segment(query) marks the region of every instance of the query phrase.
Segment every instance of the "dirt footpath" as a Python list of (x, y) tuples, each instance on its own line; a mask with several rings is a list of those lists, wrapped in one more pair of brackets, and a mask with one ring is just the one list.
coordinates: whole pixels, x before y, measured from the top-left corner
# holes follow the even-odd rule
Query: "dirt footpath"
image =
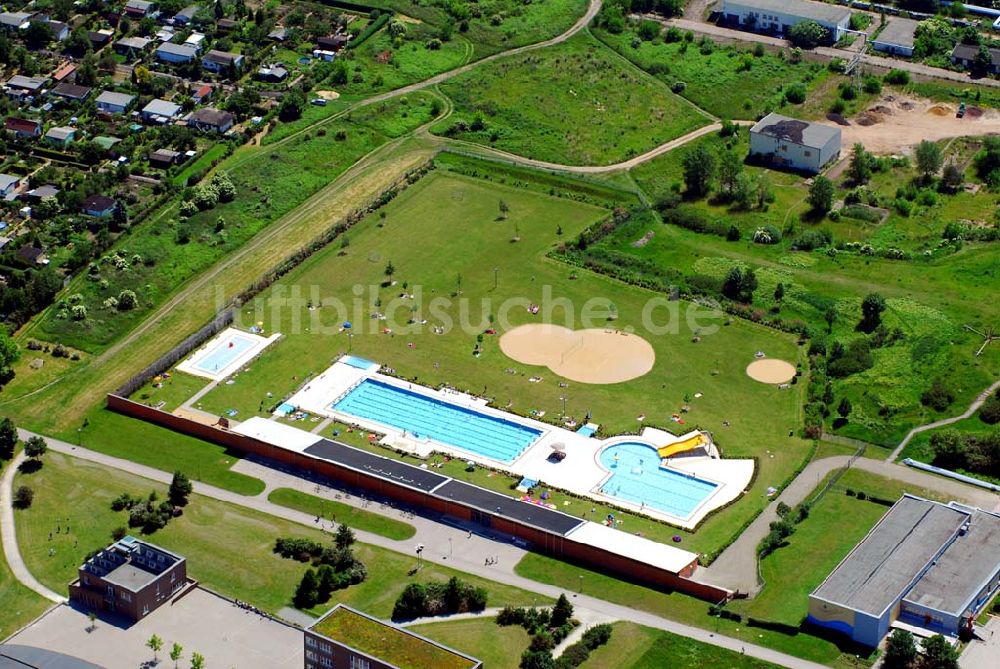
[(933, 102), (928, 100), (887, 94), (864, 111), (847, 119), (837, 118), (832, 114), (821, 122), (838, 127), (842, 130), (842, 145), (845, 154), (853, 144), (861, 142), (867, 150), (877, 154), (909, 154), (921, 140), (938, 140), (961, 136), (976, 135), (1000, 134), (1000, 111), (968, 105), (964, 118), (956, 117), (958, 104)]

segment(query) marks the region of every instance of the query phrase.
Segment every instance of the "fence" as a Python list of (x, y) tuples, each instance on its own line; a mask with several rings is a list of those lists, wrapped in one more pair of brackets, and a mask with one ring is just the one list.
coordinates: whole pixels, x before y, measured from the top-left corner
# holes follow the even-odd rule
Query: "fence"
[(866, 451), (866, 446), (862, 445), (857, 450), (849, 459), (845, 466), (836, 471), (819, 492), (814, 495), (807, 503), (811, 506), (820, 501), (825, 495), (839, 480)]
[(232, 323), (234, 319), (234, 312), (232, 308), (227, 308), (217, 314), (213, 320), (194, 333), (189, 336), (151, 364), (127, 381), (116, 390), (115, 394), (127, 398), (144, 385), (151, 379), (167, 370), (193, 350), (210, 338)]

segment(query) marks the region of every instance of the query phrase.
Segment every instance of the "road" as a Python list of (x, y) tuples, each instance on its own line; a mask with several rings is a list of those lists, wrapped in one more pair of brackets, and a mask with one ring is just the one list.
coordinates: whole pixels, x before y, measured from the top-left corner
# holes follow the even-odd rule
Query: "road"
[[(592, 597), (580, 592), (572, 596), (573, 606), (596, 615), (587, 616), (630, 621), (665, 631), (793, 669), (822, 669), (823, 665), (720, 634)], [(423, 560), (453, 567), (486, 579), (517, 587), (553, 599), (564, 593), (564, 589), (530, 580), (514, 573), (515, 560), (503, 559), (500, 565), (485, 566), (479, 559), (478, 553), (473, 560), (461, 548), (450, 558), (445, 550), (432, 551), (424, 550)], [(261, 497), (248, 497), (199, 482), (194, 482), (194, 493), (311, 527), (318, 526), (313, 516), (271, 503)], [(60, 440), (46, 438), (50, 450), (86, 460), (168, 485), (173, 474), (89, 450)], [(370, 533), (355, 531), (359, 540), (392, 550), (409, 552), (417, 539), (398, 542)], [(21, 570), (14, 572), (18, 579), (30, 587), (32, 582), (42, 588), (24, 567), (20, 555), (8, 556), (9, 563), (21, 565)], [(5, 477), (0, 483), (1, 494), (9, 494), (13, 476)], [(35, 435), (30, 432), (18, 430), (22, 440)], [(333, 523), (323, 522), (322, 529), (333, 530)], [(13, 523), (4, 520), (4, 527), (13, 531)], [(17, 553), (16, 541), (10, 549)], [(4, 548), (8, 551), (8, 543), (5, 539)]]
[[(1000, 80), (986, 78), (972, 79), (967, 74), (930, 66), (902, 59), (893, 59), (867, 53), (862, 58), (862, 62), (870, 66), (888, 69), (900, 69), (919, 76), (941, 79), (967, 84), (973, 84), (996, 88), (1000, 88)], [(751, 42), (764, 44), (769, 46), (786, 47), (791, 45), (785, 40), (744, 31), (730, 29), (688, 18), (677, 18), (662, 21), (667, 25), (674, 25), (681, 29), (729, 42)], [(839, 58), (849, 60), (855, 53), (849, 50), (830, 47), (819, 47), (808, 52), (828, 59)]]
[[(757, 547), (770, 530), (770, 523), (778, 520), (777, 505), (782, 502), (793, 507), (806, 500), (830, 473), (847, 465), (851, 456), (834, 456), (811, 462), (725, 551), (708, 567), (699, 569), (695, 576), (701, 580), (753, 595), (761, 589), (757, 579)], [(929, 489), (948, 498), (964, 501), (988, 510), (1000, 508), (1000, 497), (989, 491), (886, 461), (858, 457), (853, 467), (917, 487)]]
[(43, 585), (31, 574), (21, 557), (16, 535), (15, 516), (16, 511), (13, 507), (12, 498), (14, 475), (18, 468), (26, 459), (22, 451), (9, 463), (0, 482), (0, 540), (2, 540), (4, 557), (14, 576), (20, 583), (47, 599), (55, 603), (65, 602), (66, 598), (54, 592)]
[(998, 380), (981, 393), (977, 397), (970, 405), (965, 412), (957, 416), (939, 420), (934, 422), (913, 428), (904, 438), (886, 459), (887, 462), (893, 462), (905, 448), (914, 436), (920, 433), (955, 423), (970, 417), (979, 409), (992, 394), (1000, 390), (1000, 380)]

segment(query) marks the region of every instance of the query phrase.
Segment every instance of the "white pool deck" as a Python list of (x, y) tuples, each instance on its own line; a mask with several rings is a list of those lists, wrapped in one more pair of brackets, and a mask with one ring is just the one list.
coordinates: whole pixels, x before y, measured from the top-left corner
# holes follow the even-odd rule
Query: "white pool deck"
[[(669, 460), (667, 466), (717, 484), (715, 490), (684, 518), (647, 505), (637, 504), (600, 491), (602, 485), (612, 474), (600, 464), (599, 454), (605, 448), (619, 443), (641, 441), (656, 447), (666, 446), (693, 436), (694, 431), (680, 437), (655, 428), (644, 428), (641, 435), (623, 435), (602, 440), (581, 435), (572, 430), (512, 414), (487, 406), (486, 400), (448, 389), (435, 390), (340, 362), (336, 362), (286, 401), (302, 411), (329, 418), (383, 435), (381, 444), (426, 458), (437, 452), (538, 481), (542, 488), (549, 486), (665, 521), (687, 529), (695, 527), (709, 512), (726, 504), (743, 494), (753, 475), (754, 461), (747, 459), (722, 459), (713, 445), (706, 456), (678, 456)], [(540, 437), (512, 462), (502, 462), (440, 442), (426, 439), (417, 440), (390, 426), (334, 410), (331, 405), (368, 377), (434, 398), (533, 428), (541, 432)], [(561, 461), (549, 460), (555, 444), (561, 444), (567, 456)]]
[[(280, 338), (281, 333), (275, 333), (268, 337), (262, 336), (230, 327), (219, 333), (177, 366), (176, 370), (214, 381), (221, 381), (242, 368), (260, 354), (268, 346)], [(249, 346), (227, 364), (219, 369), (207, 370), (202, 366), (205, 359), (226, 347), (235, 340), (241, 340), (250, 342)]]

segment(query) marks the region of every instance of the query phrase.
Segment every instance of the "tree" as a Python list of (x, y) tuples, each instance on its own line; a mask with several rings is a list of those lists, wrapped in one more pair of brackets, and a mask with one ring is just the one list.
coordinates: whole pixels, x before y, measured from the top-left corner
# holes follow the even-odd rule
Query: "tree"
[(328, 601), (333, 591), (337, 585), (337, 575), (332, 566), (328, 564), (321, 564), (317, 570), (317, 596), (318, 602), (322, 603)]
[(955, 399), (952, 391), (941, 377), (937, 377), (932, 380), (931, 384), (921, 395), (921, 404), (938, 411), (943, 411), (948, 408)]
[(942, 179), (941, 186), (943, 190), (952, 193), (956, 192), (961, 186), (964, 180), (964, 175), (962, 171), (953, 161), (949, 161), (944, 167), (942, 174)]
[(923, 655), (918, 662), (919, 669), (959, 669), (958, 659), (959, 653), (942, 635), (938, 634), (924, 640), (922, 644)]
[(31, 21), (28, 27), (24, 32), (24, 40), (29, 49), (34, 50), (43, 48), (49, 44), (54, 38), (53, 31), (49, 25), (40, 21)]
[(852, 411), (852, 405), (850, 401), (847, 397), (841, 398), (841, 400), (837, 408), (838, 415), (842, 418), (846, 419)]
[(528, 649), (522, 654), (519, 669), (554, 669), (556, 665), (552, 655), (549, 651), (541, 651)]
[(27, 457), (35, 459), (41, 458), (47, 450), (47, 442), (41, 437), (36, 435), (27, 439), (24, 444), (24, 452)]
[(396, 621), (407, 620), (411, 620), (422, 616), (427, 612), (428, 599), (427, 590), (422, 584), (416, 583), (410, 583), (404, 589), (395, 602), (392, 614), (392, 620)]
[(574, 608), (564, 594), (561, 594), (553, 608), (551, 613), (550, 620), (552, 627), (560, 627), (567, 623), (572, 617), (574, 612)]
[(792, 26), (788, 33), (789, 40), (797, 47), (811, 49), (829, 40), (829, 31), (818, 23), (810, 20), (801, 22)]
[(185, 506), (188, 502), (188, 498), (193, 490), (193, 485), (185, 474), (179, 471), (175, 471), (170, 485), (168, 491), (168, 500), (175, 506)]
[(120, 311), (129, 311), (136, 308), (138, 301), (135, 292), (129, 289), (126, 289), (121, 291), (117, 297), (117, 309)]
[(301, 117), (306, 104), (305, 94), (300, 89), (295, 89), (285, 94), (278, 108), (278, 116), (281, 121), (287, 122), (295, 120)]
[(393, 264), (390, 260), (387, 264), (384, 270), (384, 274), (387, 280), (387, 284), (391, 284), (393, 275), (394, 275), (396, 270)]
[(713, 154), (704, 146), (700, 146), (687, 152), (682, 160), (683, 173), (686, 190), (693, 197), (702, 197), (708, 194), (711, 188), (711, 184), (716, 172), (716, 160)]
[(940, 147), (937, 143), (927, 140), (922, 140), (918, 145), (915, 152), (915, 156), (917, 168), (925, 180), (927, 180), (941, 169), (943, 161), (942, 152)]
[(13, 507), (20, 509), (26, 509), (30, 507), (33, 501), (34, 493), (32, 488), (22, 485), (15, 490), (13, 500)]
[(834, 197), (834, 184), (830, 179), (821, 175), (814, 178), (813, 182), (809, 189), (807, 200), (813, 211), (819, 214), (824, 215), (832, 209)]
[(827, 330), (828, 334), (832, 332), (833, 325), (836, 320), (837, 316), (837, 311), (835, 306), (831, 305), (825, 310), (824, 315), (824, 319), (827, 324)]
[(96, 630), (96, 625), (97, 615), (94, 611), (90, 611), (87, 615), (90, 625), (90, 631)]
[(307, 569), (295, 592), (293, 599), (295, 606), (301, 609), (306, 609), (311, 608), (318, 603), (318, 579), (316, 573), (313, 569)]
[(204, 669), (205, 665), (205, 658), (199, 653), (196, 652), (192, 654), (191, 663), (191, 669)]
[(354, 534), (350, 527), (342, 523), (337, 528), (334, 540), (336, 547), (341, 550), (345, 550), (351, 547), (354, 543), (356, 539)]
[(738, 267), (731, 268), (724, 280), (721, 291), (724, 296), (730, 299), (734, 300), (738, 299), (740, 288), (743, 278), (742, 270)]
[(782, 301), (785, 294), (785, 289), (783, 283), (780, 282), (776, 285), (773, 297), (775, 301), (780, 303)]
[(977, 75), (982, 76), (990, 72), (993, 65), (992, 58), (989, 47), (985, 44), (980, 44), (976, 54), (973, 59), (971, 67), (972, 72)]
[(509, 207), (505, 201), (501, 199), (498, 205), (500, 213), (500, 218), (503, 220), (508, 219)]
[(18, 441), (18, 437), (15, 424), (9, 417), (5, 417), (0, 420), (0, 459), (10, 459), (13, 455), (14, 449)]
[(869, 180), (873, 171), (874, 163), (874, 157), (868, 152), (867, 152), (862, 144), (856, 143), (853, 147), (852, 155), (848, 169), (848, 174), (851, 180), (856, 184), (863, 184)]
[(917, 657), (917, 650), (913, 635), (909, 632), (901, 629), (895, 629), (888, 638), (882, 665), (883, 669), (910, 669)]
[(175, 662), (175, 669), (177, 669), (177, 665), (179, 660), (182, 656), (183, 652), (183, 648), (180, 643), (174, 642), (172, 645), (169, 656), (171, 660)]
[(997, 391), (988, 398), (979, 411), (979, 417), (981, 421), (987, 424), (994, 425), (1000, 422), (1000, 391)]
[(760, 198), (760, 180), (756, 178), (751, 174), (744, 172), (740, 172), (736, 177), (732, 195), (734, 201), (739, 209), (744, 210), (748, 210), (752, 208), (756, 200), (761, 207), (762, 205), (762, 200), (767, 198)]
[(157, 653), (162, 649), (163, 645), (163, 640), (157, 635), (154, 633), (146, 643), (146, 646), (151, 649), (154, 653), (154, 664), (158, 663), (157, 657)]
[(737, 185), (737, 180), (743, 170), (743, 162), (739, 155), (732, 149), (724, 149), (719, 152), (718, 171), (718, 178), (720, 189), (723, 193), (730, 198), (734, 198)]
[(881, 315), (886, 308), (886, 303), (884, 298), (879, 293), (871, 293), (864, 298), (862, 305), (862, 317), (856, 329), (868, 333), (874, 332), (881, 324)]
[(20, 356), (20, 350), (16, 342), (10, 336), (4, 327), (0, 326), (0, 385), (11, 373), (11, 367), (17, 360)]

